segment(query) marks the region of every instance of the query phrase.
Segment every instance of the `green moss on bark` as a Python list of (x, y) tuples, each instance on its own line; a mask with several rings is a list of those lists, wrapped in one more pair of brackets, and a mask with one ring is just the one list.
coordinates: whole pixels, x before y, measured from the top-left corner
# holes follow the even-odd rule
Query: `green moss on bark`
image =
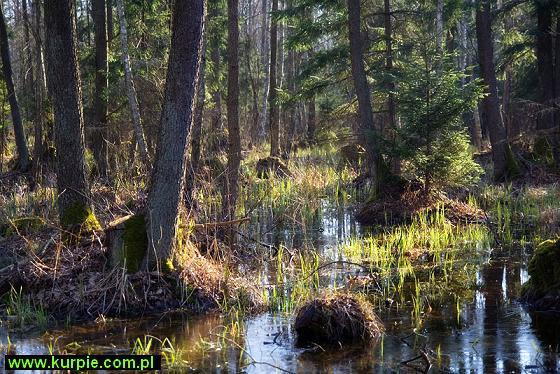
[(556, 240), (548, 240), (540, 244), (535, 251), (528, 265), (528, 272), (530, 276), (530, 280), (523, 285), (522, 292), (522, 296), (531, 299), (537, 299), (544, 296), (550, 291), (560, 287), (560, 239)]
[(511, 148), (512, 147), (507, 146), (506, 149), (506, 169), (507, 177), (510, 178), (514, 178), (518, 177), (521, 173), (519, 165), (515, 156)]
[(63, 227), (70, 228), (79, 228), (79, 232), (89, 232), (102, 229), (91, 207), (85, 205), (79, 204), (75, 204), (66, 210), (61, 218), (61, 223)]
[(123, 246), (121, 256), (122, 263), (126, 265), (127, 270), (130, 272), (135, 272), (139, 270), (146, 253), (148, 246), (148, 240), (144, 215), (135, 215), (127, 220), (124, 225), (123, 242)]

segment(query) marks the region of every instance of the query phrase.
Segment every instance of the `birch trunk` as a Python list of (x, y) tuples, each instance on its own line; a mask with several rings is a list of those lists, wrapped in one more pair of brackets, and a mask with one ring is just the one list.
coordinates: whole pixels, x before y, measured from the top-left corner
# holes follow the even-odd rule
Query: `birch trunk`
[(136, 143), (137, 143), (143, 163), (147, 166), (150, 164), (150, 159), (146, 144), (144, 133), (142, 125), (139, 107), (136, 91), (134, 85), (133, 75), (130, 60), (128, 49), (128, 40), (126, 22), (124, 11), (124, 5), (123, 0), (116, 0), (117, 6), (117, 14), (120, 30), (120, 37), (122, 52), (122, 62), (124, 66), (125, 78), (125, 82), (132, 120)]

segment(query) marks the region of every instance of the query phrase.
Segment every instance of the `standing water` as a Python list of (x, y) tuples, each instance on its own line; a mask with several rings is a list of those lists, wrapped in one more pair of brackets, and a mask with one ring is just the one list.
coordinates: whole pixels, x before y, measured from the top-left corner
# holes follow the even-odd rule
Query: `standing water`
[[(0, 340), (4, 345), (10, 340), (17, 348), (17, 354), (47, 354), (51, 352), (84, 353), (140, 353), (148, 345), (157, 346), (164, 357), (163, 362), (181, 372), (248, 372), (252, 373), (293, 372), (309, 373), (318, 372), (350, 373), (357, 372), (415, 371), (492, 373), (499, 372), (556, 372), (560, 370), (560, 321), (557, 317), (527, 312), (516, 300), (522, 283), (528, 279), (526, 267), (527, 259), (519, 250), (493, 249), (487, 248), (478, 249), (478, 258), (463, 263), (446, 256), (446, 261), (457, 261), (453, 266), (464, 270), (464, 277), (444, 284), (443, 289), (430, 288), (430, 298), (418, 289), (416, 300), (404, 296), (408, 282), (403, 282), (396, 292), (384, 293), (375, 299), (376, 311), (385, 326), (385, 335), (366, 346), (349, 346), (326, 349), (318, 346), (302, 348), (296, 347), (293, 326), (294, 308), (280, 306), (275, 310), (247, 317), (233, 311), (226, 316), (214, 314), (198, 316), (173, 315), (131, 320), (104, 320), (78, 326), (70, 326), (41, 333), (29, 332), (8, 336), (6, 330), (0, 330)], [(333, 264), (309, 273), (320, 290), (348, 290), (350, 284), (366, 277), (363, 268), (352, 264), (354, 257), (347, 249), (350, 243), (368, 235), (353, 219), (353, 215), (344, 208), (325, 203), (312, 224), (305, 228), (280, 227), (263, 218), (259, 226), (251, 228), (250, 232), (260, 232), (260, 241), (273, 243), (276, 248), (286, 246), (276, 256), (295, 257), (295, 249), (305, 246), (318, 255), (321, 263)], [(260, 281), (271, 290), (290, 294), (289, 286), (277, 287), (279, 281), (291, 283), (299, 270), (286, 271), (273, 259), (260, 266)], [(443, 266), (439, 271), (431, 271), (430, 278), (448, 277)], [(414, 278), (421, 277), (420, 273), (414, 273)], [(429, 282), (437, 285), (437, 278)]]

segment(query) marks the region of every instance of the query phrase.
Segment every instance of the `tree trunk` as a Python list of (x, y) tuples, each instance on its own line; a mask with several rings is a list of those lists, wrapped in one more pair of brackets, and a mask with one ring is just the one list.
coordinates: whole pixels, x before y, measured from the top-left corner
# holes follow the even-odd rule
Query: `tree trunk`
[[(292, 101), (287, 109), (285, 118), (286, 118), (285, 124), (286, 128), (286, 149), (285, 153), (287, 158), (290, 158), (293, 149), (293, 145), (295, 133), (296, 121), (296, 103)], [(286, 71), (287, 87), (290, 95), (294, 95), (296, 91), (295, 73), (296, 67), (296, 53), (292, 48), (288, 52), (288, 58), (286, 66)]]
[(34, 119), (34, 99), (33, 101), (34, 93), (34, 79), (33, 62), (31, 41), (30, 34), (30, 22), (27, 1), (29, 0), (21, 0), (23, 18), (24, 38), (25, 60), (23, 66), (25, 80), (24, 81), (24, 94), (27, 98), (25, 99), (24, 112), (27, 119)]
[[(269, 112), (270, 110), (269, 119), (270, 141), (271, 145), (270, 156), (279, 156), (280, 152), (279, 137), (279, 117), (277, 101), (277, 78), (276, 74), (277, 68), (277, 52), (278, 48), (277, 39), (278, 24), (274, 16), (271, 20), (270, 35), (270, 65), (268, 102)], [(272, 10), (273, 14), (278, 11), (278, 0), (272, 0)]]
[(367, 159), (370, 175), (373, 181), (373, 187), (372, 194), (376, 194), (379, 188), (381, 182), (380, 177), (381, 155), (377, 147), (376, 141), (377, 133), (374, 123), (370, 93), (370, 89), (367, 82), (363, 58), (363, 42), (361, 32), (361, 19), (360, 0), (348, 0), (348, 24), (351, 66), (354, 87), (358, 101), (360, 128), (359, 134), (357, 134), (358, 139), (364, 139), (367, 155)]
[(177, 0), (174, 5), (171, 44), (161, 118), (158, 145), (148, 198), (147, 214), (148, 228), (147, 226), (149, 244), (146, 264), (150, 269), (155, 264), (159, 268), (173, 260), (174, 251), (177, 246), (177, 237), (180, 203), (184, 186), (187, 142), (193, 118), (193, 112), (202, 45), (202, 37), (204, 26), (205, 0)]
[(490, 0), (480, 0), (476, 12), (476, 31), (477, 37), (480, 69), (483, 82), (486, 87), (486, 95), (482, 103), (487, 127), (492, 147), (492, 154), (494, 165), (494, 180), (499, 181), (513, 177), (518, 173), (518, 166), (507, 140), (506, 130), (504, 126), (500, 110), (494, 61), (494, 54), (491, 24)]
[(308, 103), (307, 129), (307, 142), (312, 145), (315, 141), (316, 131), (316, 119), (315, 96), (312, 96)]
[[(227, 177), (224, 184), (223, 194), (222, 215), (224, 221), (234, 220), (235, 216), (235, 211), (238, 192), (238, 183), (239, 169), (241, 158), (241, 145), (239, 125), (239, 58), (238, 54), (239, 46), (238, 1), (239, 0), (228, 0), (228, 43), (227, 47), (228, 69), (228, 89), (227, 106), (228, 128), (228, 159), (226, 173)], [(226, 235), (231, 244), (234, 242), (234, 232), (230, 230)]]
[(552, 10), (549, 6), (537, 6), (537, 25), (536, 48), (538, 78), (540, 90), (540, 97), (541, 109), (540, 107), (537, 123), (537, 130), (546, 130), (553, 127), (553, 107), (552, 102), (554, 98), (554, 79), (552, 30)]
[(444, 25), (443, 20), (444, 4), (444, 0), (436, 0), (436, 50), (438, 54), (442, 54), (443, 50)]
[(270, 47), (269, 43), (270, 39), (269, 37), (268, 10), (268, 0), (262, 0), (262, 34), (261, 45), (262, 67), (265, 73), (263, 81), (263, 93), (260, 117), (259, 134), (262, 138), (266, 132), (266, 128), (268, 123), (268, 109), (267, 105), (270, 88), (269, 86), (270, 82), (270, 53), (269, 49)]
[(132, 120), (135, 137), (135, 140), (139, 148), (142, 161), (147, 168), (150, 163), (150, 159), (146, 144), (144, 133), (142, 125), (139, 107), (136, 91), (134, 86), (134, 82), (128, 49), (128, 40), (126, 22), (123, 0), (117, 0), (117, 13), (120, 29), (120, 37), (122, 52), (122, 62), (124, 66), (125, 81)]
[(108, 175), (108, 149), (107, 145), (108, 133), (107, 123), (108, 89), (108, 61), (107, 26), (106, 21), (107, 17), (105, 0), (92, 0), (92, 8), (95, 31), (95, 87), (93, 97), (94, 114), (93, 117), (93, 128), (91, 132), (93, 154), (96, 162), (98, 175), (103, 179), (107, 181)]
[(60, 222), (63, 227), (73, 227), (88, 224), (87, 230), (99, 227), (93, 215), (89, 197), (89, 189), (87, 181), (84, 157), (85, 150), (84, 139), (84, 127), (81, 88), (77, 55), (76, 26), (72, 16), (75, 4), (73, 0), (46, 0), (44, 9), (46, 30), (46, 47), (49, 91), (52, 97), (54, 112), (54, 129), (57, 154), (57, 177), (58, 205)]
[(249, 26), (247, 18), (245, 21), (245, 43), (246, 47), (245, 56), (245, 61), (247, 69), (248, 78), (251, 86), (252, 100), (252, 109), (251, 107), (252, 115), (250, 129), (250, 148), (254, 147), (257, 143), (259, 134), (259, 114), (258, 93), (257, 82), (253, 73), (253, 70), (251, 62), (251, 37), (249, 33)]
[[(219, 35), (214, 35), (211, 45), (211, 57), (214, 75), (213, 80), (217, 84), (212, 94), (212, 100), (214, 104), (211, 121), (211, 137), (209, 147), (209, 153), (213, 153), (221, 151), (223, 130), (222, 113), (222, 88), (220, 82), (220, 69), (221, 63)], [(220, 18), (220, 11), (219, 7), (221, 6), (219, 2), (212, 3), (211, 12), (208, 17), (213, 20)]]
[(555, 135), (553, 139), (553, 154), (554, 158), (557, 168), (560, 168), (560, 100), (559, 102), (560, 94), (560, 14), (556, 20), (557, 25), (556, 25), (555, 50), (555, 69), (554, 73), (555, 87), (555, 99), (554, 97), (555, 105)]
[(2, 62), (2, 70), (8, 93), (8, 98), (10, 106), (18, 156), (18, 166), (20, 170), (27, 171), (29, 167), (29, 153), (19, 105), (14, 86), (8, 37), (6, 23), (2, 8), (0, 5), (0, 14), (1, 18), (0, 23), (0, 51)]
[(206, 88), (206, 81), (205, 77), (206, 69), (206, 37), (204, 34), (203, 36), (200, 67), (199, 68), (197, 92), (196, 104), (194, 112), (194, 117), (191, 138), (191, 146), (190, 169), (188, 172), (190, 176), (187, 180), (191, 183), (186, 187), (192, 187), (191, 185), (194, 181), (194, 177), (197, 173), (201, 155), (201, 139), (203, 122)]
[[(396, 140), (397, 120), (396, 113), (395, 96), (393, 92), (395, 91), (395, 85), (392, 77), (393, 71), (393, 58), (392, 37), (393, 29), (391, 17), (391, 5), (390, 0), (384, 0), (384, 33), (386, 45), (386, 71), (389, 78), (387, 85), (388, 94), (387, 99), (387, 132), (391, 140)], [(395, 155), (392, 160), (392, 172), (396, 174), (400, 174), (401, 168), (401, 161), (399, 157)]]
[(107, 41), (109, 45), (110, 45), (114, 37), (114, 27), (113, 6), (113, 0), (107, 0), (106, 4), (107, 24)]

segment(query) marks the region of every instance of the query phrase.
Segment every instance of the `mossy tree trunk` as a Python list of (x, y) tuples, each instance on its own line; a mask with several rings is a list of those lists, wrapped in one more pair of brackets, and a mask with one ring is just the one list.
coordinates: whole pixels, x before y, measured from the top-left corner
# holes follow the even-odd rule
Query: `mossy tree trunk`
[(492, 147), (492, 155), (494, 166), (494, 180), (500, 181), (514, 177), (519, 173), (518, 165), (514, 155), (510, 147), (500, 111), (494, 60), (494, 54), (492, 30), (491, 27), (492, 19), (489, 0), (480, 0), (477, 5), (476, 14), (476, 29), (481, 76), (486, 89), (486, 95), (483, 101), (483, 108), (487, 127)]
[(191, 1), (176, 1), (174, 5), (171, 46), (167, 72), (165, 92), (160, 123), (160, 130), (155, 163), (149, 192), (146, 218), (148, 222), (147, 227), (149, 241), (148, 254), (145, 265), (151, 268), (155, 265), (168, 264), (172, 258), (177, 245), (178, 226), (180, 202), (184, 186), (187, 142), (192, 123), (202, 45), (202, 35), (204, 26), (205, 0), (193, 0)]
[(54, 129), (57, 154), (57, 175), (58, 207), (61, 224), (65, 227), (79, 226), (88, 229), (97, 229), (99, 226), (93, 214), (89, 197), (89, 188), (86, 177), (86, 171), (84, 159), (85, 148), (84, 143), (84, 125), (82, 105), (82, 97), (76, 46), (76, 24), (73, 16), (75, 3), (71, 0), (46, 0), (44, 11), (46, 30), (46, 44), (48, 83), (54, 109)]
[(4, 78), (8, 93), (8, 99), (10, 107), (16, 143), (16, 147), (18, 156), (18, 166), (20, 170), (24, 171), (28, 170), (30, 163), (29, 153), (21, 115), (20, 106), (16, 94), (14, 85), (9, 44), (8, 33), (4, 14), (1, 5), (0, 8), (0, 52), (2, 63), (3, 78)]

